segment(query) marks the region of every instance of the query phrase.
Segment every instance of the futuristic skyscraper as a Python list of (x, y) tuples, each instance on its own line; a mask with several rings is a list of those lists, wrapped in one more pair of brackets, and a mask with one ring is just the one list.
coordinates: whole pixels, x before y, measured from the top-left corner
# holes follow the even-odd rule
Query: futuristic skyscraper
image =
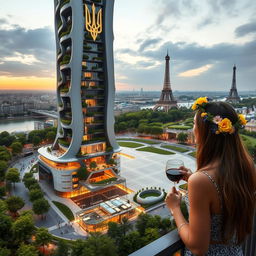
[(68, 197), (101, 190), (113, 186), (122, 187), (121, 183), (125, 183), (125, 179), (119, 176), (120, 168), (119, 153), (119, 147), (115, 140), (114, 127), (114, 100), (115, 92), (113, 50), (113, 14), (114, 0), (55, 0), (55, 29), (57, 56), (57, 96), (59, 117), (57, 135), (53, 145), (39, 149), (39, 174), (41, 179), (46, 181), (53, 185), (54, 189), (59, 196)]

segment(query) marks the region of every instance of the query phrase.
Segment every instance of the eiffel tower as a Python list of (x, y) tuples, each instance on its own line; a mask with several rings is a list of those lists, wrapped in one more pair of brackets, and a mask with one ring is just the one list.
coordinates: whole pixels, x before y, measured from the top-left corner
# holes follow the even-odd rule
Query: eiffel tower
[(167, 112), (173, 107), (176, 107), (177, 109), (177, 102), (174, 97), (172, 93), (171, 87), (170, 78), (169, 64), (170, 58), (167, 51), (167, 54), (165, 58), (166, 62), (165, 67), (165, 73), (163, 89), (159, 100), (155, 106), (154, 106), (153, 110), (156, 110), (161, 109)]
[(227, 101), (233, 103), (238, 103), (240, 100), (240, 96), (239, 98), (236, 86), (236, 66), (234, 65), (233, 69), (233, 73), (232, 86), (230, 90), (229, 95), (226, 100)]

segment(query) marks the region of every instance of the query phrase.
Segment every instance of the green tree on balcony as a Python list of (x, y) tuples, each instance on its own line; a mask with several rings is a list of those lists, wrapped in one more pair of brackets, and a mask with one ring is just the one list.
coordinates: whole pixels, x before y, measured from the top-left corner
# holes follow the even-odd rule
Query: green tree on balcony
[(79, 180), (86, 180), (87, 179), (89, 174), (86, 167), (83, 167), (79, 169), (77, 173), (77, 178), (78, 176)]
[(92, 169), (96, 169), (97, 167), (97, 163), (94, 161), (90, 163), (90, 168)]

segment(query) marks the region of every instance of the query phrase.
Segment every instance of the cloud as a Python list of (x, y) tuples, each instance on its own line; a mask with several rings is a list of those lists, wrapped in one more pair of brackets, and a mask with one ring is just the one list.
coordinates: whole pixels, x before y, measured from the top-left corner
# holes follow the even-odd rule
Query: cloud
[[(237, 65), (238, 84), (239, 90), (246, 89), (255, 89), (255, 79), (256, 69), (255, 65), (256, 53), (256, 46), (254, 40), (243, 44), (224, 43), (216, 44), (212, 46), (204, 46), (196, 43), (178, 42), (167, 42), (157, 46), (153, 49), (140, 52), (135, 50), (124, 48), (119, 51), (126, 54), (126, 58), (119, 58), (120, 54), (116, 54), (115, 63), (115, 68), (118, 73), (128, 77), (127, 83), (136, 86), (132, 88), (142, 87), (146, 90), (161, 90), (163, 81), (166, 49), (170, 49), (169, 54), (171, 58), (170, 65), (171, 77), (172, 85), (174, 90), (195, 90), (206, 89), (202, 86), (206, 86), (211, 90), (229, 90), (232, 76), (232, 67), (235, 62)], [(158, 63), (150, 69), (144, 68), (155, 63)], [(125, 61), (136, 58), (136, 62)]]
[(142, 43), (140, 46), (139, 51), (143, 51), (147, 48), (151, 46), (154, 46), (162, 40), (161, 38), (157, 38), (153, 39), (148, 39), (143, 42)]
[(165, 20), (171, 17), (178, 19), (181, 17), (190, 13), (196, 14), (198, 9), (198, 7), (195, 0), (178, 0), (180, 1), (175, 0), (171, 0), (165, 1), (167, 0), (161, 0), (163, 1), (159, 1), (161, 6), (158, 15), (156, 22), (158, 25), (162, 24)]
[(209, 70), (213, 65), (209, 64), (206, 65), (195, 69), (188, 70), (184, 72), (178, 74), (179, 77), (191, 77), (198, 76), (205, 72)]
[(13, 24), (9, 24), (6, 19), (1, 19), (0, 22), (2, 25), (0, 28), (0, 36), (1, 40), (0, 49), (0, 54), (1, 68), (0, 75), (6, 75), (16, 77), (30, 76), (41, 77), (52, 77), (55, 72), (55, 52), (54, 33), (50, 28), (46, 27), (45, 28), (29, 29), (28, 30), (18, 25)]
[(240, 26), (235, 29), (235, 33), (236, 37), (242, 37), (246, 35), (256, 33), (256, 21), (255, 21), (248, 23)]

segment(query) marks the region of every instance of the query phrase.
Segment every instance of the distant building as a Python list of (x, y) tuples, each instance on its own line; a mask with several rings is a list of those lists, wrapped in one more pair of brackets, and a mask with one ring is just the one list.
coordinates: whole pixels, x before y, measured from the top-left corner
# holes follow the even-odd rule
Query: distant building
[(233, 69), (233, 73), (232, 84), (229, 95), (226, 100), (227, 101), (231, 103), (238, 103), (240, 101), (240, 97), (238, 95), (236, 83), (236, 66), (234, 65)]
[(153, 110), (157, 110), (161, 109), (167, 112), (172, 108), (174, 107), (177, 108), (177, 102), (174, 97), (172, 92), (170, 80), (170, 71), (169, 64), (170, 58), (167, 52), (167, 56), (165, 58), (166, 62), (165, 67), (165, 73), (163, 89), (159, 100), (156, 104)]

